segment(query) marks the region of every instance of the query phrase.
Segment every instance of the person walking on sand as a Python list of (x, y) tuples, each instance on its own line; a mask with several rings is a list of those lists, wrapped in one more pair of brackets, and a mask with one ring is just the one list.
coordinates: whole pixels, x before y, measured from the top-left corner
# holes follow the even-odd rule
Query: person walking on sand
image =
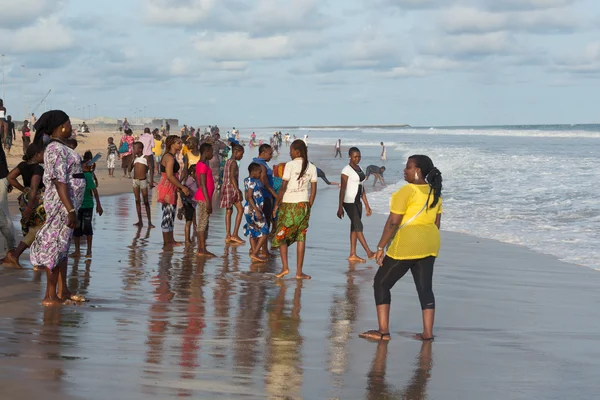
[[(22, 217), (21, 222), (22, 232), (23, 238), (14, 251), (8, 253), (2, 262), (12, 264), (20, 268), (19, 258), (26, 249), (30, 247), (34, 240), (37, 233), (43, 225), (46, 219), (46, 215), (43, 203), (43, 197), (45, 188), (42, 181), (44, 173), (44, 169), (42, 164), (44, 161), (44, 147), (33, 144), (28, 147), (27, 153), (23, 157), (23, 161), (9, 173), (7, 178), (10, 185), (21, 193), (17, 199)], [(17, 179), (20, 175), (22, 178), (22, 185)]]
[(143, 149), (145, 145), (141, 142), (134, 142), (133, 147), (133, 157), (129, 170), (129, 174), (133, 169), (133, 180), (132, 184), (135, 201), (138, 220), (134, 225), (138, 227), (143, 227), (141, 208), (141, 200), (143, 199), (148, 221), (149, 228), (155, 228), (151, 221), (151, 211), (148, 197), (149, 187), (147, 176), (149, 172), (148, 158), (144, 154)]
[(22, 128), (21, 126), (22, 140), (23, 154), (26, 154), (27, 149), (31, 141), (31, 131), (28, 120), (24, 120)]
[(119, 147), (119, 151), (121, 158), (121, 166), (123, 170), (123, 178), (127, 177), (127, 178), (131, 179), (130, 171), (128, 171), (133, 155), (133, 144), (135, 140), (131, 129), (128, 128), (124, 130), (124, 134), (122, 135), (121, 140)]
[(161, 225), (164, 247), (181, 246), (182, 244), (174, 240), (174, 225), (176, 213), (177, 195), (179, 189), (186, 197), (189, 193), (189, 189), (180, 183), (179, 176), (180, 165), (176, 158), (176, 154), (181, 151), (183, 145), (180, 137), (176, 135), (171, 135), (167, 137), (165, 144), (165, 153), (161, 160), (161, 179), (157, 187), (157, 202), (161, 203), (163, 213)]
[(304, 260), (306, 235), (309, 224), (311, 207), (314, 203), (317, 192), (317, 174), (316, 167), (308, 161), (307, 147), (303, 140), (295, 140), (290, 147), (290, 156), (293, 160), (285, 164), (282, 180), (282, 186), (279, 191), (273, 213), (273, 217), (278, 219), (272, 246), (279, 247), (283, 266), (281, 272), (275, 276), (281, 278), (289, 273), (288, 254), (288, 248), (297, 241), (297, 262), (296, 279), (312, 279), (309, 275), (303, 274), (303, 264)]
[(114, 143), (113, 137), (109, 137), (107, 140), (107, 166), (109, 177), (114, 177), (114, 171), (116, 164), (116, 160), (120, 157), (118, 151), (117, 147)]
[[(241, 202), (243, 198), (242, 192), (239, 188), (239, 173), (238, 162), (243, 158), (244, 152), (244, 148), (238, 144), (232, 145), (232, 154), (230, 159), (226, 162), (224, 171), (223, 186), (221, 190), (220, 208), (226, 209), (226, 216), (225, 220), (226, 230), (226, 235), (225, 242), (237, 244), (245, 244), (244, 240), (240, 238), (238, 233), (243, 215), (243, 208)], [(231, 220), (233, 212), (233, 207), (235, 207), (237, 212), (233, 233), (231, 230)]]
[(6, 150), (7, 154), (10, 155), (11, 148), (12, 148), (13, 141), (16, 140), (16, 136), (15, 125), (13, 121), (12, 120), (12, 116), (8, 114), (6, 124), (7, 128), (7, 132), (4, 138), (4, 143)]
[(44, 153), (44, 176), (43, 181), (46, 188), (44, 199), (44, 205), (46, 213), (46, 222), (37, 234), (30, 250), (30, 260), (35, 268), (45, 268), (47, 279), (46, 293), (42, 302), (45, 306), (58, 304), (66, 300), (80, 301), (85, 299), (80, 296), (71, 294), (68, 289), (66, 280), (67, 272), (68, 253), (72, 238), (73, 230), (77, 225), (77, 213), (83, 200), (86, 183), (82, 170), (81, 157), (64, 142), (72, 135), (72, 128), (68, 115), (61, 110), (53, 110), (42, 114), (36, 124), (36, 135), (33, 142), (41, 146), (43, 142), (43, 136), (47, 133), (51, 135), (51, 140)]
[(6, 243), (7, 255), (11, 254), (15, 249), (16, 241), (14, 228), (8, 206), (8, 194), (13, 190), (8, 180), (9, 171), (4, 150), (0, 145), (0, 232), (4, 238)]
[(197, 256), (202, 257), (215, 257), (215, 255), (207, 250), (206, 244), (208, 235), (209, 222), (209, 218), (212, 213), (212, 201), (215, 188), (214, 172), (210, 169), (210, 162), (214, 154), (213, 146), (209, 143), (203, 143), (200, 147), (200, 153), (201, 157), (199, 162), (196, 166), (196, 179), (198, 186), (194, 199), (197, 203), (196, 207), (197, 219), (197, 237), (198, 245)]
[(150, 131), (150, 128), (145, 127), (143, 134), (140, 136), (139, 140), (143, 145), (143, 155), (147, 162), (147, 166), (149, 173), (149, 188), (150, 190), (154, 188), (154, 156), (153, 152), (154, 142), (154, 137)]
[(358, 240), (360, 242), (367, 254), (367, 258), (371, 259), (375, 257), (375, 253), (371, 251), (363, 234), (362, 211), (364, 202), (367, 217), (372, 216), (372, 211), (369, 205), (363, 183), (365, 180), (365, 174), (359, 165), (361, 158), (361, 151), (357, 148), (353, 147), (349, 149), (350, 163), (342, 170), (341, 177), (341, 182), (339, 196), (339, 205), (337, 213), (338, 218), (342, 220), (345, 211), (350, 221), (350, 254), (347, 261), (364, 263), (366, 261), (358, 256), (356, 250)]
[[(442, 209), (442, 176), (429, 157), (422, 155), (414, 155), (409, 157), (404, 170), (404, 179), (408, 183), (392, 195), (389, 215), (379, 242), (376, 255), (377, 262), (380, 266), (374, 278), (374, 291), (379, 330), (371, 330), (361, 333), (360, 337), (379, 340), (390, 340), (389, 320), (391, 297), (390, 289), (410, 270), (414, 280), (422, 310), (423, 332), (415, 335), (415, 339), (426, 341), (434, 340), (433, 330), (435, 311), (435, 300), (432, 288), (433, 268), (440, 246), (440, 229)], [(384, 248), (392, 240), (385, 254)]]
[(387, 159), (386, 152), (386, 148), (383, 142), (380, 142), (380, 144), (382, 148), (381, 159), (382, 161), (386, 161)]
[(341, 139), (338, 139), (334, 147), (335, 151), (334, 159), (335, 158), (337, 158), (338, 154), (340, 159), (342, 158), (341, 149)]

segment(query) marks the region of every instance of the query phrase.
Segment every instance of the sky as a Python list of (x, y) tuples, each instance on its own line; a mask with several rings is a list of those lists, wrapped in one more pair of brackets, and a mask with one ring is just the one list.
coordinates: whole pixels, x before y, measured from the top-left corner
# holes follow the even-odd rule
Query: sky
[[(62, 109), (74, 117), (87, 118), (97, 115), (131, 119), (138, 115), (178, 119), (187, 125), (258, 126), (405, 124), (420, 126), (578, 123), (600, 122), (599, 97), (600, 89), (600, 2), (596, 0), (104, 0), (0, 0), (0, 51), (4, 56), (4, 100), (8, 111), (16, 120), (34, 109), (38, 115), (45, 107)], [(50, 89), (46, 102), (37, 106)]]

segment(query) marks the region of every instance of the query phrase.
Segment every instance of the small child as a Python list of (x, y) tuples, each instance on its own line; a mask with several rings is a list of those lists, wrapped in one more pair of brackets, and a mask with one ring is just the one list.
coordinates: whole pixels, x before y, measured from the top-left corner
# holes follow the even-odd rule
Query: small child
[(269, 234), (269, 230), (263, 210), (264, 198), (262, 192), (263, 185), (260, 180), (262, 169), (261, 165), (253, 162), (248, 166), (249, 177), (244, 180), (244, 184), (246, 196), (246, 202), (244, 208), (244, 214), (247, 223), (244, 226), (245, 236), (249, 237), (251, 248), (250, 256), (253, 261), (264, 262), (268, 260), (259, 256), (259, 251), (265, 244)]
[(151, 215), (150, 206), (148, 198), (148, 180), (147, 182), (148, 164), (147, 160), (143, 154), (143, 144), (140, 142), (133, 142), (133, 158), (129, 168), (129, 174), (133, 169), (133, 192), (135, 197), (136, 207), (138, 218), (138, 222), (134, 225), (139, 227), (143, 226), (141, 210), (140, 190), (143, 198), (146, 212), (148, 220), (148, 224), (150, 228), (154, 227), (151, 222)]
[(86, 236), (87, 240), (87, 247), (86, 258), (92, 258), (92, 247), (93, 229), (92, 225), (94, 202), (94, 197), (96, 201), (96, 211), (99, 216), (102, 216), (103, 212), (100, 201), (99, 195), (93, 177), (91, 170), (91, 165), (87, 164), (93, 157), (91, 151), (86, 151), (83, 158), (82, 169), (86, 184), (85, 191), (82, 204), (78, 212), (78, 219), (77, 226), (73, 233), (75, 248), (75, 252), (70, 255), (73, 257), (80, 257), (81, 254), (80, 247), (81, 236)]
[(196, 209), (197, 211), (197, 237), (198, 245), (197, 256), (206, 257), (215, 257), (215, 255), (207, 250), (206, 245), (209, 223), (209, 217), (212, 212), (212, 200), (215, 187), (215, 183), (213, 173), (209, 165), (210, 161), (213, 157), (213, 146), (209, 143), (203, 143), (200, 147), (200, 160), (196, 165), (196, 180), (198, 187), (194, 198), (197, 203)]
[[(226, 227), (226, 235), (225, 242), (244, 245), (245, 241), (240, 238), (238, 232), (240, 227), (243, 214), (243, 208), (241, 202), (243, 198), (242, 192), (239, 188), (239, 173), (238, 162), (243, 158), (244, 152), (244, 148), (238, 144), (232, 145), (232, 157), (225, 163), (223, 184), (221, 191), (220, 208), (226, 208), (226, 217), (225, 221)], [(231, 220), (233, 212), (233, 207), (235, 207), (237, 212), (234, 229), (232, 234), (231, 227)]]
[(191, 231), (192, 224), (196, 228), (196, 220), (195, 215), (196, 209), (195, 194), (198, 189), (198, 185), (195, 178), (196, 172), (196, 164), (189, 166), (183, 185), (189, 189), (189, 195), (187, 196), (180, 194), (183, 206), (183, 212), (185, 216), (186, 225), (185, 226), (185, 241), (186, 245), (192, 244)]
[(107, 164), (109, 175), (109, 177), (114, 177), (114, 171), (116, 163), (116, 159), (119, 158), (120, 160), (120, 155), (119, 155), (117, 147), (114, 143), (114, 141), (113, 137), (109, 137), (108, 139), (107, 156)]

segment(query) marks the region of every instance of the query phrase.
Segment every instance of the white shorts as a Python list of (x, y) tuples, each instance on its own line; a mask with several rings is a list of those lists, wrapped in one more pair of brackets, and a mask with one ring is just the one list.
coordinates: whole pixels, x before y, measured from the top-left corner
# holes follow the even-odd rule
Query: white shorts
[(108, 157), (107, 164), (107, 168), (110, 169), (115, 169), (116, 162), (116, 158), (117, 158), (116, 154), (109, 154)]
[(148, 189), (148, 183), (147, 179), (133, 179), (133, 188), (138, 188), (143, 190), (144, 189)]

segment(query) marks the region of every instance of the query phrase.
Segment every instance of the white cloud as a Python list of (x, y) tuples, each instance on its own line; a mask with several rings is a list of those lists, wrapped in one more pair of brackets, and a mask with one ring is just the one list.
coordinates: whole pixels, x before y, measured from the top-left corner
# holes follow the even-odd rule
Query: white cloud
[(17, 27), (24, 27), (29, 25), (36, 21), (38, 18), (49, 13), (55, 12), (63, 8), (66, 2), (65, 0), (8, 0), (4, 1), (0, 1), (0, 10), (2, 17), (0, 20), (0, 28)]
[(581, 54), (557, 57), (553, 70), (561, 72), (565, 72), (573, 74), (581, 74), (600, 75), (600, 42), (594, 42), (587, 45)]
[(0, 35), (8, 50), (15, 53), (44, 52), (50, 52), (68, 49), (74, 45), (74, 39), (70, 30), (60, 24), (58, 16), (52, 16), (48, 18), (41, 18), (36, 21), (34, 25), (26, 26), (20, 29), (0, 29)]
[(443, 55), (455, 57), (474, 57), (487, 56), (512, 53), (516, 52), (516, 44), (509, 34), (502, 32), (490, 32), (492, 33), (476, 34), (446, 35), (435, 39), (425, 46), (423, 50), (428, 53), (438, 55)]
[(208, 18), (215, 5), (215, 0), (145, 0), (145, 16), (147, 21), (154, 24), (167, 25), (192, 25), (200, 22)]

